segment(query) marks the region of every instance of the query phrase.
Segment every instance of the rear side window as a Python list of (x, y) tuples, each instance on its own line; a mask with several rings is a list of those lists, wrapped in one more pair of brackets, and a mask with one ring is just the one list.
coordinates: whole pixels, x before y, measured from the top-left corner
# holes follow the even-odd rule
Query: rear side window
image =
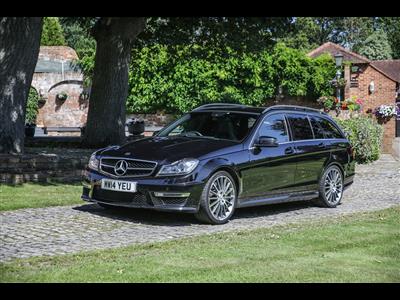
[(312, 116), (311, 118), (310, 116), (311, 123), (313, 127), (315, 138), (319, 139), (320, 138), (328, 138), (326, 139), (335, 138), (343, 138), (342, 134), (340, 132), (333, 123), (324, 118), (316, 117), (317, 116)]
[(290, 126), (294, 141), (301, 140), (306, 140), (313, 139), (313, 133), (307, 115), (299, 114), (288, 114), (287, 116)]

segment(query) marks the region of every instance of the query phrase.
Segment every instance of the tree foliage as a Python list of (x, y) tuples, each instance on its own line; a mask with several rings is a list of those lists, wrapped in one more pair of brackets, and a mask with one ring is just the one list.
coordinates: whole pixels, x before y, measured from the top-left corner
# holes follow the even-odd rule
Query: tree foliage
[(65, 34), (66, 43), (75, 50), (78, 56), (77, 66), (83, 72), (85, 80), (85, 85), (88, 86), (90, 85), (93, 74), (95, 53), (96, 51), (96, 42), (94, 38), (90, 35), (90, 30), (91, 26), (89, 20), (85, 19), (79, 22), (74, 18), (68, 18), (64, 17), (60, 19), (63, 30)]
[(394, 59), (400, 59), (400, 18), (398, 17), (380, 17), (378, 18), (377, 18), (375, 23), (377, 28), (382, 30), (387, 34), (388, 40), (392, 50), (392, 54)]
[(228, 47), (222, 48), (213, 48), (197, 45), (155, 45), (133, 50), (133, 56), (129, 80), (130, 90), (127, 103), (128, 112), (153, 112), (157, 110), (165, 110), (169, 112), (184, 112), (204, 103), (227, 101), (251, 105), (264, 105), (276, 95), (281, 87), (284, 94), (292, 96), (307, 96), (316, 98), (321, 95), (331, 95), (333, 91), (329, 83), (335, 74), (335, 70), (332, 58), (328, 56), (322, 56), (315, 59), (310, 58), (300, 51), (287, 47), (279, 42), (272, 50), (265, 50), (254, 53), (238, 51)]
[(66, 43), (62, 27), (57, 17), (45, 17), (43, 21), (43, 26), (42, 30), (41, 43), (42, 46), (61, 46), (66, 45)]
[(384, 31), (378, 30), (371, 34), (364, 42), (360, 48), (358, 52), (369, 59), (373, 60), (377, 60), (392, 59), (392, 50), (389, 43), (387, 35)]
[(291, 17), (180, 17), (158, 18), (148, 18), (146, 29), (138, 38), (138, 47), (156, 45), (154, 44), (173, 45), (194, 44), (205, 47), (228, 47), (240, 51), (255, 51), (262, 50), (273, 45), (277, 36), (282, 36), (288, 31), (288, 27), (291, 23)]

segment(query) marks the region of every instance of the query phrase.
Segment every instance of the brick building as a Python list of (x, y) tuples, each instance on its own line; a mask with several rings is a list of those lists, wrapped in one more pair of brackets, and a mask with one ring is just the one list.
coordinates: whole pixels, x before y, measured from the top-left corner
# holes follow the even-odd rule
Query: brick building
[[(374, 109), (379, 106), (385, 104), (395, 105), (396, 101), (400, 101), (399, 96), (400, 72), (400, 60), (382, 60), (372, 61), (356, 53), (350, 51), (334, 43), (328, 42), (307, 54), (311, 57), (316, 57), (324, 53), (328, 53), (333, 56), (338, 53), (343, 54), (344, 68), (344, 78), (346, 81), (346, 85), (343, 89), (342, 94), (345, 99), (354, 96), (361, 98), (364, 102), (363, 109), (363, 114), (369, 109)], [(383, 153), (394, 153), (398, 146), (400, 137), (399, 120), (393, 117), (391, 120), (384, 124), (384, 130)], [(351, 64), (345, 63), (350, 62)]]
[[(41, 46), (37, 63), (32, 80), (32, 86), (38, 93), (40, 98), (45, 100), (45, 103), (40, 104), (36, 122), (39, 127), (82, 127), (86, 122), (88, 106), (88, 100), (84, 93), (83, 82), (83, 74), (74, 65), (74, 61), (78, 59), (76, 52), (72, 48), (65, 46)], [(63, 93), (67, 93), (67, 100), (62, 100), (58, 96)]]

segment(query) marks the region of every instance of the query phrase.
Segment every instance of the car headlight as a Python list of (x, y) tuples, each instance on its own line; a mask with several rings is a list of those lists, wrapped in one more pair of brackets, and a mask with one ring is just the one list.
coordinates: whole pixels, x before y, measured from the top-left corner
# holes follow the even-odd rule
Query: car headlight
[(191, 173), (197, 166), (199, 162), (199, 160), (195, 159), (188, 159), (186, 158), (175, 162), (171, 164), (162, 166), (162, 167), (158, 173), (158, 176), (165, 175), (183, 175)]
[(99, 169), (99, 161), (96, 157), (96, 155), (97, 154), (93, 153), (90, 158), (89, 160), (88, 167), (91, 169), (98, 171)]

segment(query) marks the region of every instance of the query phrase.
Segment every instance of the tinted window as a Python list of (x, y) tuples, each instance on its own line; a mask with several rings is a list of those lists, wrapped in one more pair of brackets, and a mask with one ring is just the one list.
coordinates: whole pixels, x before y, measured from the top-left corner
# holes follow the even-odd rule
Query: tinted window
[(206, 138), (208, 137), (233, 140), (236, 141), (241, 141), (246, 137), (253, 126), (257, 118), (257, 115), (240, 113), (222, 112), (197, 112), (188, 114), (177, 121), (159, 133), (158, 136), (175, 136), (179, 135), (189, 137), (202, 137)]
[(293, 136), (293, 140), (304, 140), (313, 139), (313, 135), (312, 130), (310, 124), (306, 115), (298, 114), (288, 114), (288, 119)]
[(322, 120), (319, 118), (314, 117), (310, 117), (310, 119), (312, 126), (314, 134), (315, 139), (324, 139), (325, 137), (323, 131), (323, 130), (320, 124)]
[(273, 137), (277, 139), (278, 143), (286, 142), (290, 141), (289, 140), (287, 129), (285, 123), (284, 115), (280, 114), (274, 114), (269, 116), (264, 119), (262, 124), (261, 125), (258, 133), (258, 137), (263, 136)]
[[(340, 132), (330, 121), (326, 119), (313, 116), (311, 119), (311, 121), (314, 131), (314, 133), (316, 136), (315, 138), (326, 138), (343, 138), (342, 134)], [(317, 132), (318, 132), (318, 136), (317, 137)]]

